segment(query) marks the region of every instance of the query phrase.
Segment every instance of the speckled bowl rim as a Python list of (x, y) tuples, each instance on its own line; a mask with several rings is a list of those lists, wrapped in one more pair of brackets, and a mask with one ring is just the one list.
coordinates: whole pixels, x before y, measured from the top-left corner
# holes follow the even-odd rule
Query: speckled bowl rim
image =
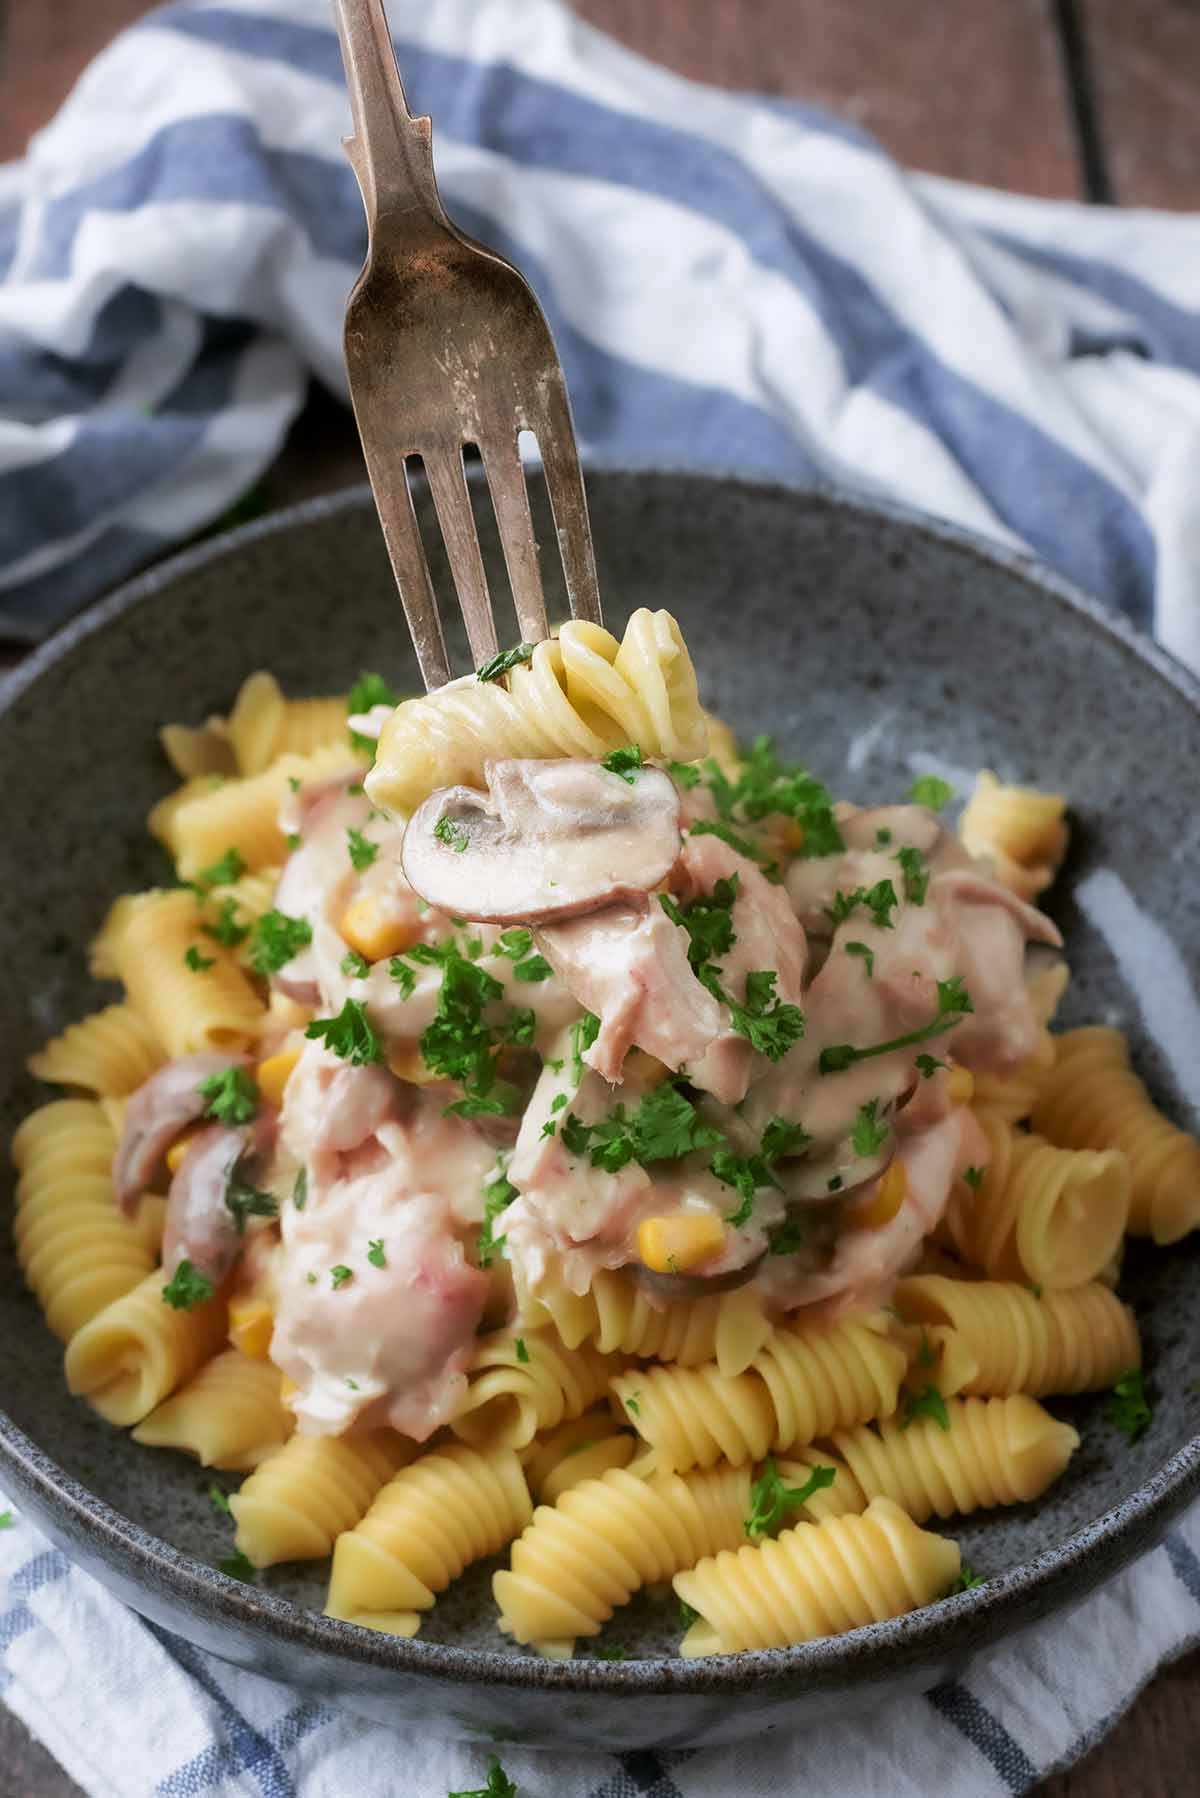
[[(50, 1514), (71, 1525), (99, 1556), (216, 1622), (225, 1621), (250, 1634), (279, 1636), (347, 1662), (455, 1683), (474, 1682), (562, 1693), (735, 1695), (761, 1683), (843, 1691), (885, 1680), (909, 1666), (956, 1663), (1088, 1594), (1161, 1538), (1173, 1518), (1200, 1492), (1200, 1434), (1186, 1443), (1141, 1487), (1060, 1542), (972, 1590), (894, 1620), (791, 1648), (700, 1659), (553, 1662), (530, 1656), (390, 1637), (310, 1611), (268, 1591), (239, 1582), (161, 1540), (85, 1489), (0, 1411), (0, 1466), (9, 1463)], [(651, 475), (703, 480), (771, 496), (794, 496), (810, 507), (891, 523), (1011, 574), (1046, 593), (1084, 629), (1100, 632), (1173, 687), (1200, 721), (1200, 684), (1169, 653), (1029, 555), (907, 507), (822, 486), (761, 482), (732, 472), (705, 477), (689, 471), (593, 462), (588, 475)], [(59, 660), (118, 616), (148, 602), (188, 574), (253, 543), (371, 507), (370, 487), (358, 485), (299, 504), (183, 551), (128, 582), (60, 630), (9, 676), (0, 695), (0, 715)]]

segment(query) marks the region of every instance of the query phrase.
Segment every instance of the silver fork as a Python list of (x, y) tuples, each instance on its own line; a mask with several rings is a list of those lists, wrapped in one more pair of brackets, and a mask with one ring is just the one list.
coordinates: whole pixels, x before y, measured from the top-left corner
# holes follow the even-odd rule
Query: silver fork
[(530, 430), (538, 441), (573, 616), (600, 623), (601, 611), (586, 500), (563, 373), (542, 310), (523, 276), (502, 257), (470, 240), (451, 223), (441, 205), (432, 162), (431, 121), (409, 113), (381, 0), (336, 0), (336, 13), (352, 108), (353, 132), (344, 145), (362, 193), (369, 231), (366, 261), (349, 299), (345, 319), (345, 348), (352, 401), (383, 532), (427, 691), (450, 680), (451, 668), (409, 487), (407, 458), (419, 455), (424, 465), (476, 667), (497, 653), (498, 640), (464, 466), (464, 447), (474, 445), (483, 461), (523, 641), (536, 642), (550, 635), (518, 434)]

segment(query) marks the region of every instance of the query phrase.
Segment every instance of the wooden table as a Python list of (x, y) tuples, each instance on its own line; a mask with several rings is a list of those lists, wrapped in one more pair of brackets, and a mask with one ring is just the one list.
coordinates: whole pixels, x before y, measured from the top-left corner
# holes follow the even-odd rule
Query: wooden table
[[(1200, 208), (1200, 132), (1195, 121), (1200, 79), (1200, 20), (1194, 0), (677, 0), (675, 0), (574, 0), (577, 12), (642, 52), (697, 79), (824, 103), (872, 130), (903, 163), (948, 175), (1054, 197), (1186, 209)], [(119, 28), (150, 8), (150, 0), (0, 0), (0, 160), (20, 154), (28, 135), (50, 117), (84, 64)], [(1193, 1654), (1158, 1676), (1106, 1741), (1076, 1768), (1041, 1785), (1038, 1798), (1178, 1798), (1200, 1789), (1200, 1655)], [(264, 486), (269, 504), (280, 504), (360, 478), (361, 465), (352, 428), (334, 403), (318, 397), (300, 421)], [(7, 1798), (64, 1798), (78, 1790), (0, 1706), (0, 1792)]]

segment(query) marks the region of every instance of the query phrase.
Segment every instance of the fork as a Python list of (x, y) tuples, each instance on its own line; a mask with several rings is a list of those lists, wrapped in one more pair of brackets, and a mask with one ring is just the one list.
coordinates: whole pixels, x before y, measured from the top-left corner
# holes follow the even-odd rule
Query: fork
[(572, 614), (599, 624), (602, 618), (586, 499), (564, 378), (545, 316), (524, 277), (504, 258), (471, 240), (451, 223), (441, 204), (433, 168), (430, 119), (409, 113), (381, 0), (336, 0), (336, 14), (352, 109), (353, 133), (343, 144), (360, 186), (368, 227), (367, 257), (346, 306), (345, 349), (351, 397), (380, 521), (427, 691), (451, 679), (450, 663), (409, 485), (409, 457), (422, 459), (476, 668), (498, 653), (498, 640), (464, 464), (464, 448), (474, 445), (483, 461), (522, 640), (535, 643), (550, 635), (519, 438), (523, 430), (537, 437)]

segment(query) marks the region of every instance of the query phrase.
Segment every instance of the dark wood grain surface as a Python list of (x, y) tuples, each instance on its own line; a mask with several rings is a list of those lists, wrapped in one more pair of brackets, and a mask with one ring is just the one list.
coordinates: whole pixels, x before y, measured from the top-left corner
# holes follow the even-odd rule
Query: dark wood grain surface
[[(1119, 204), (1200, 208), (1200, 7), (1195, 0), (904, 0), (716, 0), (572, 0), (581, 16), (692, 78), (821, 103), (869, 128), (903, 162), (941, 174), (1058, 197), (1112, 196)], [(1041, 1785), (1037, 1798), (1185, 1798), (1200, 1791), (1200, 1654), (1192, 1654), (1159, 1674), (1106, 1739), (1079, 1765)], [(30, 134), (51, 116), (86, 63), (118, 29), (149, 9), (150, 0), (0, 0), (0, 160), (19, 154)], [(325, 397), (312, 402), (264, 484), (268, 504), (278, 505), (361, 478), (361, 460), (348, 416)], [(0, 1798), (68, 1798), (78, 1790), (12, 1716), (0, 1706)]]

